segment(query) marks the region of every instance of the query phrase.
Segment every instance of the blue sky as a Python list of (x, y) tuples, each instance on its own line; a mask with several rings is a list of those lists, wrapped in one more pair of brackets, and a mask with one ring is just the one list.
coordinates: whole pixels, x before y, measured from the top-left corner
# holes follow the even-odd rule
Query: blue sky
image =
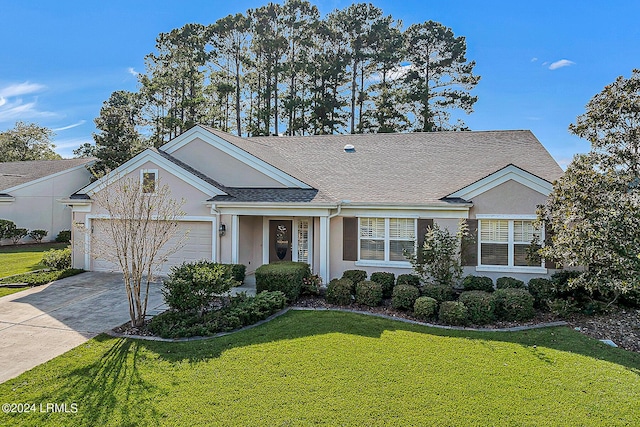
[[(588, 151), (589, 144), (569, 134), (567, 128), (583, 110), (589, 99), (620, 75), (629, 76), (633, 68), (640, 68), (640, 2), (612, 0), (608, 1), (448, 1), (386, 0), (373, 3), (406, 25), (429, 20), (439, 21), (467, 39), (468, 58), (477, 61), (475, 72), (483, 77), (474, 92), (479, 98), (474, 113), (463, 118), (472, 130), (531, 129), (561, 165), (567, 164), (575, 153)], [(37, 123), (55, 130), (57, 151), (67, 158), (81, 143), (92, 141), (93, 119), (98, 115), (102, 103), (115, 90), (137, 90), (136, 71), (144, 71), (144, 56), (153, 51), (156, 35), (191, 22), (209, 24), (224, 16), (263, 5), (268, 1), (159, 0), (67, 1), (0, 0), (0, 130), (12, 128), (17, 120)], [(323, 14), (349, 6), (350, 1), (313, 1)]]

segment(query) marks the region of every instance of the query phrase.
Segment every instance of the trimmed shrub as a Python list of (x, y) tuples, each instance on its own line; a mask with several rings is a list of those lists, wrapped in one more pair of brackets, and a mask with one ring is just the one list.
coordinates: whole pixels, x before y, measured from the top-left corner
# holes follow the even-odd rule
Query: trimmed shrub
[(350, 279), (334, 279), (330, 281), (327, 287), (326, 296), (325, 294), (326, 299), (330, 304), (341, 305), (348, 305), (352, 303), (353, 297), (352, 293), (353, 283)]
[(495, 291), (492, 295), (494, 302), (496, 318), (500, 320), (513, 321), (521, 321), (528, 320), (534, 317), (535, 313), (534, 308), (534, 300), (532, 295), (527, 291), (523, 289), (503, 288)]
[(41, 263), (47, 267), (57, 270), (62, 270), (67, 269), (71, 267), (71, 249), (69, 246), (68, 248), (56, 250), (57, 249), (52, 249), (44, 253)]
[(440, 321), (446, 324), (452, 325), (465, 326), (468, 322), (468, 310), (466, 306), (461, 302), (457, 301), (446, 301), (441, 303), (438, 316)]
[(354, 284), (358, 283), (367, 279), (367, 272), (363, 270), (345, 270), (342, 275), (342, 279), (347, 279), (351, 280)]
[(528, 285), (528, 290), (534, 299), (534, 307), (544, 310), (548, 309), (549, 307), (548, 303), (556, 298), (556, 292), (554, 284), (550, 279), (542, 278), (534, 278), (529, 280)]
[(207, 261), (201, 261), (192, 263), (184, 263), (179, 266), (172, 267), (167, 279), (163, 281), (162, 293), (165, 301), (169, 307), (175, 310), (186, 312), (194, 311), (198, 313), (202, 313), (207, 310), (216, 298), (229, 291), (236, 282), (230, 277), (228, 268), (223, 265)]
[(516, 279), (512, 277), (501, 277), (496, 280), (496, 289), (506, 289), (508, 288), (513, 289), (525, 289), (525, 285), (524, 281)]
[(322, 284), (322, 279), (316, 274), (310, 276), (303, 279), (303, 285), (301, 291), (301, 295), (320, 295), (320, 288)]
[(382, 286), (378, 283), (371, 281), (365, 281), (358, 282), (356, 285), (355, 299), (356, 303), (361, 304), (372, 307), (377, 306), (381, 304), (383, 295)]
[(13, 234), (16, 229), (16, 226), (14, 222), (10, 220), (0, 219), (0, 240), (4, 239), (8, 239), (12, 237)]
[(470, 291), (475, 290), (479, 291), (492, 292), (494, 291), (494, 286), (493, 281), (490, 277), (482, 276), (477, 276), (469, 275), (464, 277), (461, 283), (465, 291)]
[(55, 239), (55, 242), (60, 243), (69, 243), (71, 240), (71, 231), (69, 230), (61, 230), (58, 234)]
[(12, 231), (10, 238), (15, 246), (20, 240), (28, 235), (28, 230), (25, 228), (17, 228)]
[(32, 230), (28, 233), (29, 237), (33, 238), (37, 243), (41, 243), (43, 239), (43, 238), (47, 236), (48, 232), (47, 230), (37, 229), (36, 230)]
[(412, 310), (414, 306), (415, 302), (420, 295), (420, 292), (417, 287), (409, 285), (401, 285), (403, 284), (394, 286), (392, 294), (392, 306), (397, 309), (404, 310)]
[(478, 290), (466, 291), (461, 294), (458, 300), (466, 306), (468, 311), (468, 319), (472, 324), (483, 325), (492, 322), (495, 318), (495, 312), (494, 301), (490, 293)]
[(413, 310), (416, 317), (421, 319), (426, 320), (434, 318), (437, 312), (438, 304), (436, 299), (429, 297), (424, 296), (417, 298), (414, 304)]
[(24, 283), (31, 286), (36, 286), (45, 284), (85, 272), (81, 269), (67, 269), (65, 270), (55, 271), (39, 272), (27, 273), (8, 277), (0, 279), (0, 283), (6, 284), (11, 283)]
[(395, 276), (393, 273), (385, 272), (374, 272), (371, 276), (370, 280), (379, 284), (382, 286), (383, 298), (390, 298), (392, 293), (393, 288), (395, 283)]
[(157, 316), (153, 317), (148, 327), (155, 334), (165, 338), (172, 338), (212, 335), (221, 332), (229, 331), (261, 321), (283, 308), (286, 304), (286, 297), (281, 291), (258, 293), (255, 297), (250, 297), (245, 294), (240, 294), (230, 298), (229, 305), (217, 310), (210, 311), (201, 316), (191, 312), (167, 311)]
[(451, 286), (442, 285), (431, 283), (427, 283), (422, 286), (421, 292), (422, 296), (427, 296), (435, 299), (439, 302), (455, 300), (455, 292)]
[(396, 286), (401, 285), (408, 285), (420, 288), (420, 280), (419, 276), (411, 274), (400, 274), (397, 279)]
[(282, 291), (286, 296), (289, 302), (296, 301), (300, 295), (303, 285), (303, 279), (311, 276), (310, 268), (307, 263), (286, 261), (262, 265), (255, 271), (256, 285), (256, 290), (258, 293), (264, 291)]
[(620, 303), (628, 307), (635, 308), (640, 308), (640, 290), (631, 290), (620, 295)]
[(233, 280), (237, 281), (240, 285), (244, 282), (246, 271), (246, 266), (242, 264), (226, 264), (227, 268), (229, 269), (229, 273)]

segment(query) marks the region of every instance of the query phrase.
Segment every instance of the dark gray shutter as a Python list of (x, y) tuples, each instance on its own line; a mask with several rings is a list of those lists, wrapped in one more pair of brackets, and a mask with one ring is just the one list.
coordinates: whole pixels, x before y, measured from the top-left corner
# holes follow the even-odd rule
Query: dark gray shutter
[[(551, 227), (548, 226), (548, 224), (545, 224), (545, 245), (550, 245), (552, 241), (552, 237), (553, 233)], [(555, 261), (550, 259), (545, 259), (545, 267), (549, 269), (554, 269), (558, 268), (558, 267)]]
[(468, 228), (468, 235), (463, 238), (461, 244), (461, 260), (462, 266), (478, 266), (478, 247), (477, 243), (478, 235), (478, 219), (467, 219), (466, 221)]
[(418, 262), (422, 262), (422, 253), (421, 248), (423, 247), (425, 236), (429, 228), (433, 226), (434, 220), (432, 219), (418, 219), (417, 224), (418, 229), (417, 230), (417, 246), (418, 250), (417, 252), (418, 258)]
[(358, 245), (358, 218), (343, 217), (343, 260), (348, 261), (357, 261)]

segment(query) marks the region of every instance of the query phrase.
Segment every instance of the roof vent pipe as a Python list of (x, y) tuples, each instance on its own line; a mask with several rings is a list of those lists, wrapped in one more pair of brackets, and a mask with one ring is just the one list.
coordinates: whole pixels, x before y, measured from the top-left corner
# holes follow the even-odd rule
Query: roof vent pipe
[(346, 144), (344, 147), (344, 152), (349, 153), (354, 153), (355, 151), (355, 147), (351, 144)]

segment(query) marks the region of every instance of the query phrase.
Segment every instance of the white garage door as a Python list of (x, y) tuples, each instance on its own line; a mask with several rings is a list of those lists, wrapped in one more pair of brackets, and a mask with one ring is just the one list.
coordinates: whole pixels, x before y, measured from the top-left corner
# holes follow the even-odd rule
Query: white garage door
[[(212, 260), (212, 223), (203, 221), (180, 221), (178, 231), (173, 239), (167, 244), (170, 248), (177, 243), (184, 234), (188, 231), (187, 237), (182, 248), (168, 258), (168, 259), (161, 267), (159, 274), (167, 274), (172, 266), (178, 265), (184, 262), (196, 261), (205, 259)], [(120, 271), (117, 266), (103, 259), (96, 259), (92, 257), (91, 271), (109, 271), (107, 272)], [(99, 236), (103, 236), (106, 228), (106, 220), (92, 220), (93, 233), (100, 233)]]

